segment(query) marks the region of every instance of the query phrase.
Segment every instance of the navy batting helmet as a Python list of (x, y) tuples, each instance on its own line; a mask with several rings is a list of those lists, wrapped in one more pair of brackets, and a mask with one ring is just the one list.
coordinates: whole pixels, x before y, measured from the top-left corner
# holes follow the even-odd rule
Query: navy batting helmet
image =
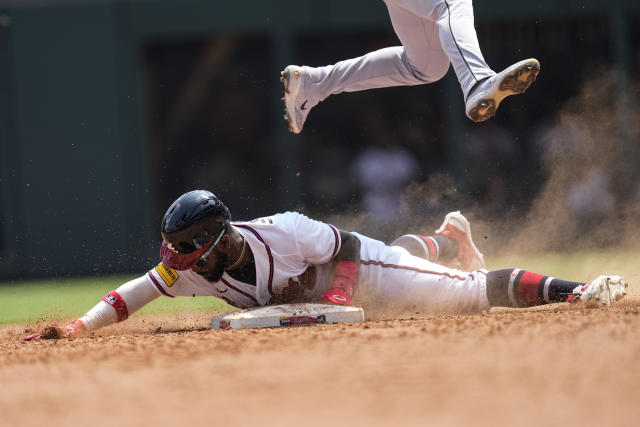
[(187, 270), (197, 263), (201, 258), (206, 258), (225, 233), (231, 221), (231, 216), (229, 210), (213, 193), (203, 190), (194, 190), (181, 195), (169, 208), (162, 219), (161, 232), (163, 239), (160, 254), (163, 264), (170, 268), (177, 270)]

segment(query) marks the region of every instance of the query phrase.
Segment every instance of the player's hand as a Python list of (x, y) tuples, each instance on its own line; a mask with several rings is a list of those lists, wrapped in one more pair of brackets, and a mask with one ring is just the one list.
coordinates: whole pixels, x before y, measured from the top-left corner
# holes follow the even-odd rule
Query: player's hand
[(344, 290), (338, 288), (332, 289), (323, 294), (322, 298), (322, 302), (326, 304), (341, 305), (349, 306), (354, 304), (352, 300), (347, 294)]
[(36, 334), (31, 334), (24, 337), (25, 342), (26, 341), (37, 340), (42, 339), (43, 335), (43, 333), (34, 333)]
[(81, 320), (76, 319), (60, 328), (51, 326), (44, 329), (42, 332), (28, 335), (23, 338), (26, 341), (45, 339), (49, 339), (70, 338), (78, 336), (86, 332), (86, 328)]
[(359, 266), (356, 262), (348, 260), (343, 260), (336, 263), (333, 282), (331, 284), (331, 289), (322, 295), (322, 303), (329, 304), (351, 306), (353, 305), (352, 297), (354, 288), (358, 275)]
[(62, 327), (63, 333), (63, 338), (75, 337), (81, 335), (86, 332), (86, 328), (83, 323), (80, 319), (76, 319)]

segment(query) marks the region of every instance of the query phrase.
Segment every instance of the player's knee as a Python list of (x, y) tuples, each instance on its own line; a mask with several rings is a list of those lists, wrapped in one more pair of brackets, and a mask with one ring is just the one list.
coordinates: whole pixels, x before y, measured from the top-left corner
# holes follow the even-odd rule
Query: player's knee
[(433, 68), (432, 73), (432, 77), (433, 81), (438, 81), (442, 79), (447, 73), (449, 69), (449, 61), (446, 61), (446, 63), (441, 63), (437, 66)]
[(425, 79), (427, 79), (431, 82), (439, 81), (447, 74), (450, 64), (448, 60), (444, 61), (434, 61), (427, 66), (422, 72)]
[(429, 83), (439, 81), (447, 74), (450, 63), (447, 56), (439, 57), (436, 54), (424, 60), (417, 61), (409, 59), (409, 65), (415, 78), (418, 79), (424, 83)]

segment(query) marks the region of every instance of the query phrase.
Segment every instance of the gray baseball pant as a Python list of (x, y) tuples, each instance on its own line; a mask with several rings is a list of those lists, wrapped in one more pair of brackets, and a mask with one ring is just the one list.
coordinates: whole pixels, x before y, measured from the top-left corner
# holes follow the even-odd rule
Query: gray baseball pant
[(443, 78), (452, 63), (465, 99), (475, 83), (482, 79), (496, 74), (486, 63), (481, 52), (474, 26), (473, 8), (471, 0), (385, 0), (394, 30), (402, 45), (378, 50), (357, 58), (345, 60), (332, 65), (320, 67), (303, 67), (309, 78), (304, 80), (304, 92), (310, 108), (333, 94), (386, 87), (416, 85), (434, 82)]

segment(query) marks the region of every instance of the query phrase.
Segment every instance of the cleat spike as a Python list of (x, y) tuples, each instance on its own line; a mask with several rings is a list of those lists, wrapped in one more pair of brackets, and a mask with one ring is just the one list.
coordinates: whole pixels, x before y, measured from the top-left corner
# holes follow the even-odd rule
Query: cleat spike
[(494, 116), (501, 101), (508, 96), (524, 93), (533, 82), (535, 81), (540, 70), (540, 66), (537, 60), (532, 58), (517, 63), (499, 73), (484, 80), (469, 94), (466, 103), (466, 112), (468, 117), (475, 122), (480, 122)]

